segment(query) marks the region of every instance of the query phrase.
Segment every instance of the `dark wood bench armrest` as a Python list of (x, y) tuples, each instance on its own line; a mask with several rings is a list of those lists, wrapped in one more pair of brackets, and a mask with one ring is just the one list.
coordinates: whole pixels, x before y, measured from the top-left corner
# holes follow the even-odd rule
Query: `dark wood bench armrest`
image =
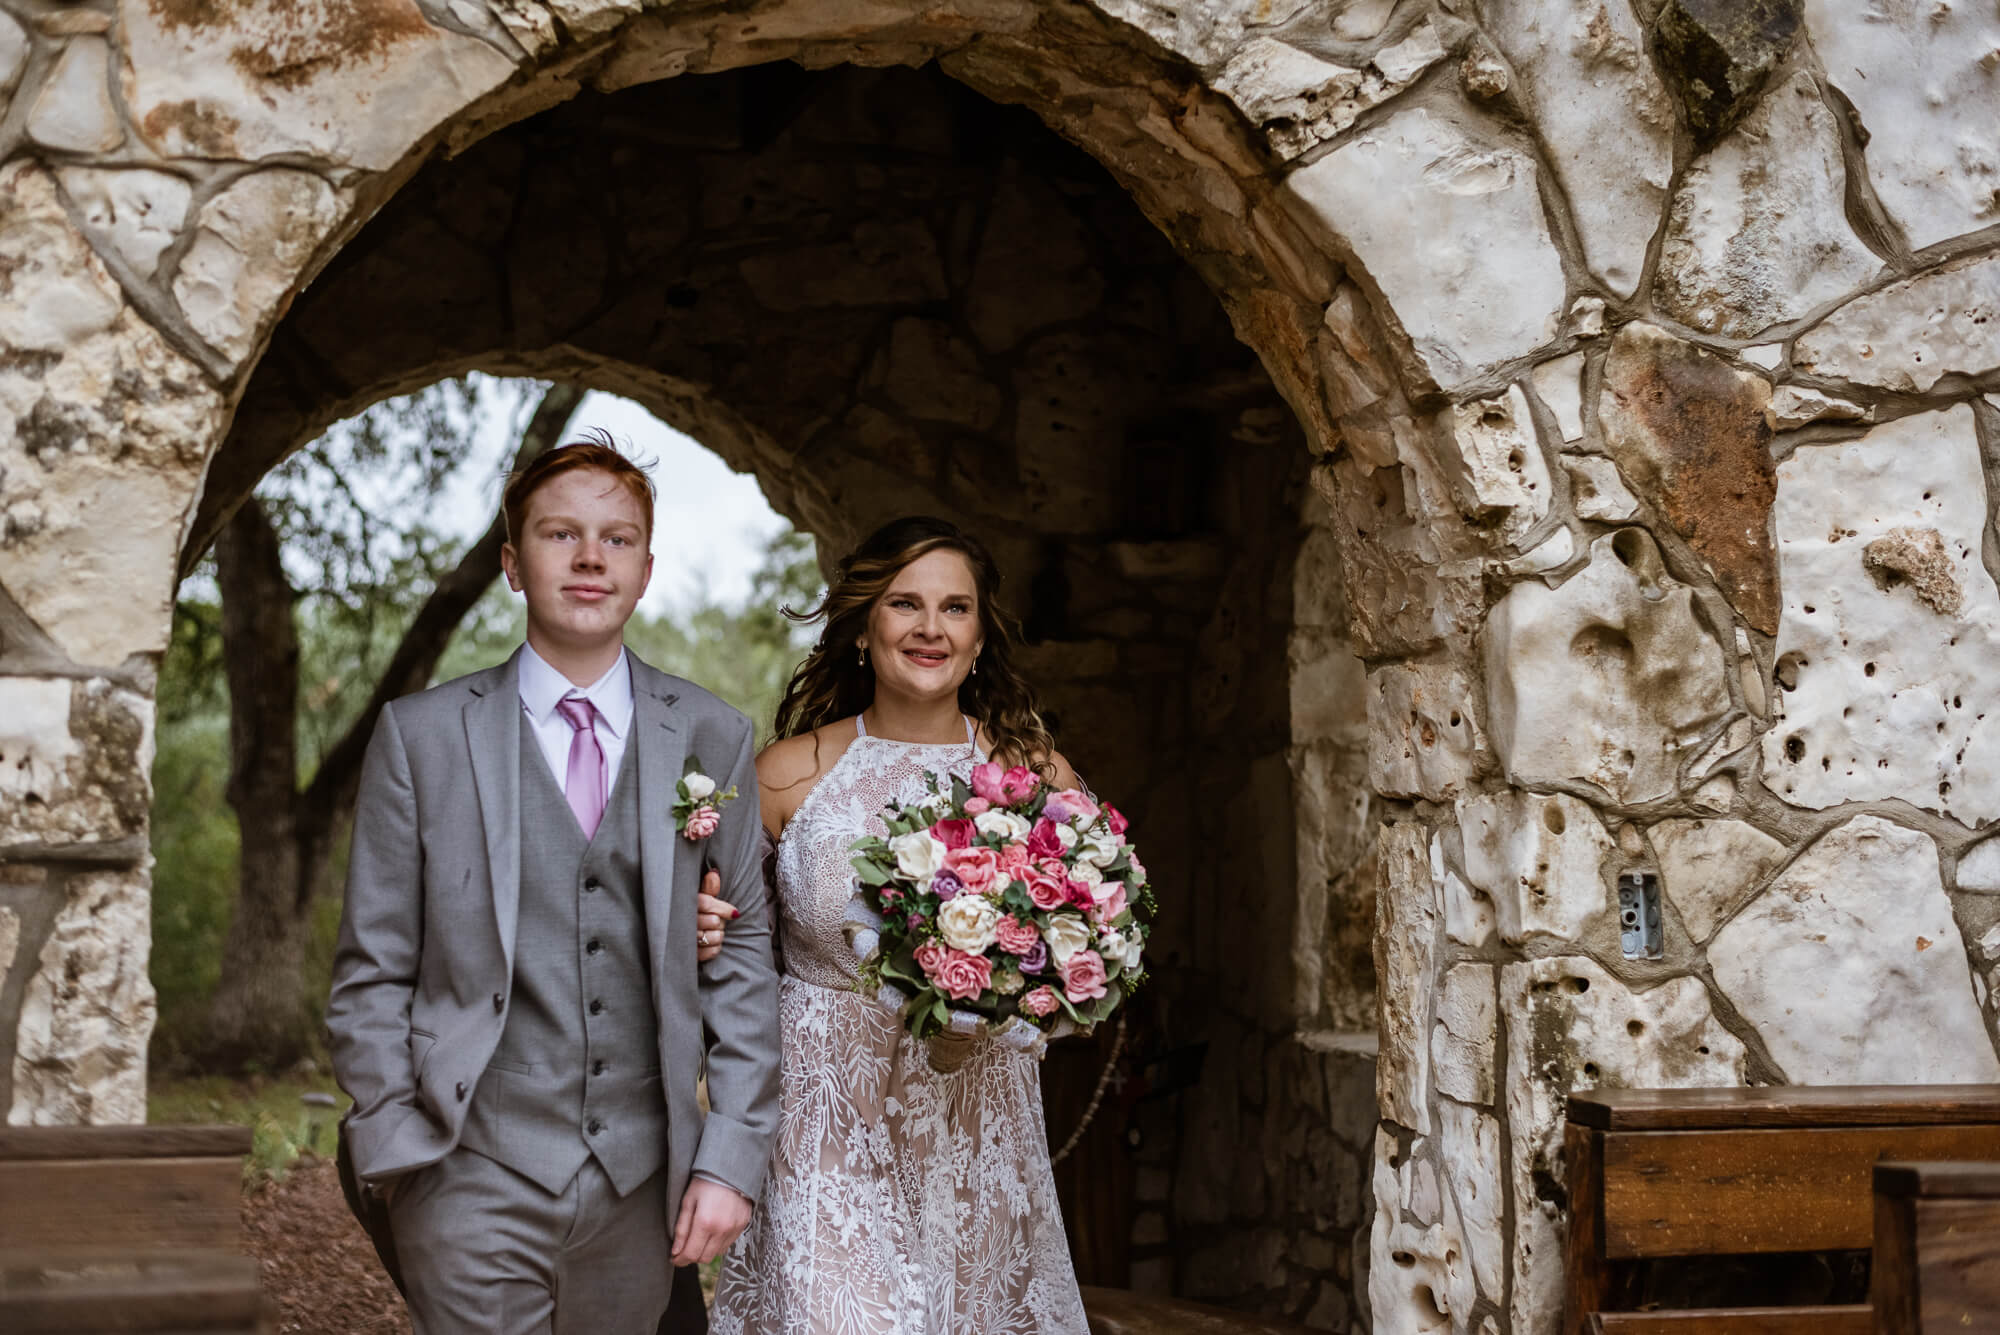
[(1873, 1309), (1865, 1305), (1778, 1307), (1606, 1313), (1592, 1314), (1588, 1328), (1592, 1335), (1874, 1335)]

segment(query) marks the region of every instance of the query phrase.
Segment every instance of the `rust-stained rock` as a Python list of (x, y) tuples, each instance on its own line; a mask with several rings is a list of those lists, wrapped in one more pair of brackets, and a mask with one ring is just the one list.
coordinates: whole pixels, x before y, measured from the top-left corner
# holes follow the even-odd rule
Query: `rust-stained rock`
[(1885, 589), (1907, 585), (1918, 598), (1943, 616), (1955, 616), (1961, 610), (1964, 595), (1955, 577), (1953, 563), (1936, 528), (1898, 528), (1866, 545), (1863, 554), (1863, 564)]
[(1672, 526), (1708, 565), (1722, 591), (1753, 628), (1775, 634), (1779, 612), (1777, 565), (1770, 518), (1777, 480), (1767, 447), (1772, 434), (1766, 412), (1771, 393), (1769, 383), (1651, 325), (1636, 322), (1617, 334), (1605, 363), (1600, 418), (1607, 446), (1627, 476), (1653, 497)]

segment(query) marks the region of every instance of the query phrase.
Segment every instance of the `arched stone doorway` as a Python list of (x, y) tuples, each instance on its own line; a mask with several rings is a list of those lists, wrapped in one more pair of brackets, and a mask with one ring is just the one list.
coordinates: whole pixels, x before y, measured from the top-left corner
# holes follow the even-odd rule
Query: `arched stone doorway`
[[(1155, 944), (1166, 964), (1106, 1113), (1063, 1176), (1086, 1278), (1144, 1284), (1344, 1321), (1358, 1274), (1305, 1263), (1308, 1251), (1350, 1258), (1362, 1227), (1373, 1073), (1357, 1035), (1373, 1018), (1327, 998), (1368, 991), (1366, 948), (1327, 968), (1325, 886), (1369, 875), (1363, 684), (1296, 422), (1207, 289), (1099, 167), (1026, 114), (982, 99), (936, 71), (755, 68), (580, 96), (424, 168), (345, 246), (278, 325), (210, 470), (183, 565), (269, 466), (342, 414), (463, 367), (561, 378), (626, 393), (758, 475), (775, 505), (835, 552), (884, 518), (912, 511), (945, 513), (988, 536), (1018, 586), (1010, 596), (1031, 638), (1028, 661), (1071, 758), (1148, 833), (1149, 865), (1177, 891)], [(1059, 1052), (1050, 1067), (1052, 1135), (1063, 1140), (1098, 1075), (1099, 1053)], [(1267, 1143), (1289, 1121), (1323, 1120), (1328, 1138), (1282, 1151)], [(1244, 1271), (1239, 1255), (1255, 1235), (1278, 1261), (1268, 1275)], [(1294, 839), (1295, 811), (1308, 820), (1307, 872)], [(1324, 1116), (1326, 1071), (1337, 1080), (1339, 1116)], [(1327, 1203), (1288, 1200), (1315, 1183), (1333, 1193)], [(1149, 1068), (1154, 1096), (1132, 1107)]]
[[(108, 1121), (134, 1118), (146, 1028), (144, 784), (150, 676), (198, 487), (267, 335), (304, 282), (430, 159), (575, 95), (769, 63), (922, 65), (1033, 112), (1100, 162), (1210, 287), (1292, 411), (1334, 522), (1300, 539), (1311, 570), (1332, 550), (1349, 598), (1346, 634), (1367, 665), (1369, 780), (1380, 809), (1380, 1075), (1370, 1307), (1378, 1331), (1545, 1330), (1553, 1319), (1563, 1195), (1553, 1151), (1564, 1092), (1578, 1085), (1995, 1078), (1993, 1036), (1995, 743), (1988, 462), (2000, 429), (1992, 320), (1995, 85), (1979, 61), (2000, 39), (1989, 12), (1783, 0), (1749, 33), (1686, 3), (1216, 5), (937, 3), (727, 5), (694, 13), (576, 0), (374, 0), (298, 13), (277, 4), (80, 6), (53, 14), (0, 0), (0, 87), (13, 91), (0, 131), (0, 403), (7, 415), (0, 660), (8, 761), (0, 820), (0, 1035), (10, 1119)], [(1660, 958), (1626, 959), (1615, 929), (1614, 872), (1649, 867), (1667, 890)], [(1294, 980), (1340, 976), (1313, 947), (1258, 935), (1258, 961), (1298, 959)], [(1242, 1253), (1245, 1273), (1284, 1275), (1282, 1239)], [(1294, 1086), (1329, 1106), (1328, 1083), (1293, 1044)], [(1800, 931), (1784, 905), (1811, 901), (1836, 932)], [(1879, 983), (1792, 1004), (1834, 975)], [(1361, 999), (1335, 994), (1316, 1015), (1351, 1014)]]

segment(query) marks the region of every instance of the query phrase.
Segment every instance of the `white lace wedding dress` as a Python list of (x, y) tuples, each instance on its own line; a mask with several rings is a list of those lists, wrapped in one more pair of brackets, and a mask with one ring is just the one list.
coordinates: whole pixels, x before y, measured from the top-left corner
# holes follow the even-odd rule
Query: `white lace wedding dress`
[(856, 739), (806, 798), (782, 834), (776, 858), (784, 976), (781, 983), (782, 1105), (772, 1171), (748, 1229), (722, 1263), (711, 1320), (714, 1335), (1087, 1335), (1086, 1321), (1059, 1211), (1044, 1124), (1037, 1057), (989, 1039), (952, 1075), (935, 1074), (892, 1010), (856, 991), (856, 963), (841, 928), (852, 894), (849, 846), (865, 832), (883, 835), (882, 807), (921, 798), (926, 769), (966, 776), (984, 757), (973, 743), (925, 746), (870, 737), (858, 727)]

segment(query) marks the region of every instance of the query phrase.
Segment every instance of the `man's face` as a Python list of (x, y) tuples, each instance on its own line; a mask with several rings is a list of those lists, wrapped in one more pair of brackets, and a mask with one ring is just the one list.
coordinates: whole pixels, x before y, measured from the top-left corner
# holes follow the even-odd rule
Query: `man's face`
[(593, 649), (622, 638), (623, 629), (649, 582), (652, 566), (644, 511), (625, 486), (609, 473), (593, 468), (576, 468), (543, 484), (530, 497), (517, 541), (503, 548), (502, 561), (511, 589), (525, 593), (529, 628), (550, 644), (575, 649)]

